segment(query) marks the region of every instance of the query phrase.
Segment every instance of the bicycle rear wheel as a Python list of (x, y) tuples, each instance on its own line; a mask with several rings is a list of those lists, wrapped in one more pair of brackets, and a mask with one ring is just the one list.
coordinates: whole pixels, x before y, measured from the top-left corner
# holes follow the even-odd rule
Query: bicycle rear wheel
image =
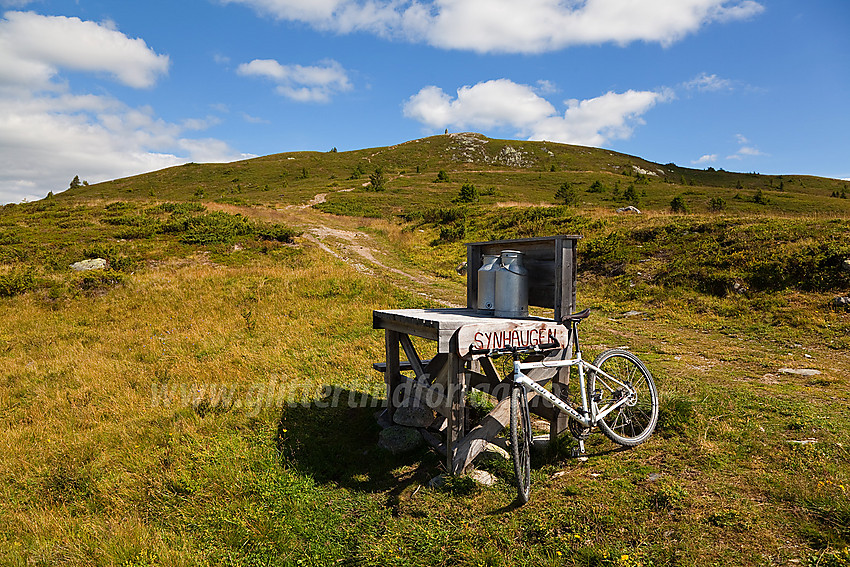
[(599, 414), (627, 396), (629, 400), (610, 413), (598, 422), (598, 426), (609, 439), (623, 446), (635, 446), (645, 441), (653, 432), (658, 419), (659, 405), (657, 391), (651, 374), (639, 358), (631, 352), (619, 349), (611, 349), (598, 356), (594, 362), (594, 366), (618, 381), (628, 386), (631, 391), (595, 371), (590, 371), (588, 384), (590, 397), (596, 400)]
[(514, 384), (511, 389), (510, 414), (510, 436), (511, 452), (513, 460), (517, 486), (517, 499), (520, 504), (524, 504), (528, 501), (530, 493), (530, 480), (531, 466), (530, 449), (532, 441), (531, 423), (527, 399), (524, 388), (520, 385)]

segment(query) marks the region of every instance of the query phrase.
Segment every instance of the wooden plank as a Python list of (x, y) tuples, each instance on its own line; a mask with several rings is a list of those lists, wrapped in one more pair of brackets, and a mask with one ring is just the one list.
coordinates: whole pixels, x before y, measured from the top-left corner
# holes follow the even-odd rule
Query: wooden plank
[(444, 391), (448, 391), (449, 383), (448, 377), (449, 375), (449, 365), (448, 361), (450, 355), (445, 354), (443, 355), (437, 355), (444, 357), (444, 363), (437, 368), (432, 369), (433, 363), (429, 366), (429, 374), (431, 378), (431, 385), (442, 387)]
[(469, 309), (477, 309), (477, 270), (473, 268), (477, 264), (480, 270), (481, 259), (472, 247), (467, 247), (466, 254), (466, 307)]
[(460, 357), (473, 358), (477, 355), (470, 355), (470, 349), (489, 349), (510, 347), (527, 348), (556, 342), (560, 345), (566, 345), (568, 340), (568, 332), (564, 326), (551, 321), (535, 321), (508, 319), (504, 319), (478, 324), (465, 325), (457, 330), (457, 352)]
[[(372, 364), (373, 369), (377, 371), (382, 373), (386, 372), (387, 365), (385, 361)], [(400, 361), (400, 371), (402, 372), (414, 370), (409, 361)], [(421, 361), (426, 368), (427, 373), (427, 368), (431, 361), (432, 360), (427, 359)]]

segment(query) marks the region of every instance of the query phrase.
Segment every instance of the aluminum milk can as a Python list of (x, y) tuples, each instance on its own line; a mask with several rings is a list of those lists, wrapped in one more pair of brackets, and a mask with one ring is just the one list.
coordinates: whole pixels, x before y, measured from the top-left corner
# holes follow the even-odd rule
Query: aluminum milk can
[(500, 268), (499, 259), (500, 255), (484, 255), (482, 261), (482, 265), (477, 274), (478, 293), (477, 296), (477, 309), (478, 313), (493, 315), (495, 306), (495, 295), (496, 275)]
[(502, 250), (501, 255), (501, 267), (496, 274), (495, 291), (495, 316), (500, 317), (520, 318), (528, 316), (528, 273), (522, 262), (522, 253), (514, 250)]

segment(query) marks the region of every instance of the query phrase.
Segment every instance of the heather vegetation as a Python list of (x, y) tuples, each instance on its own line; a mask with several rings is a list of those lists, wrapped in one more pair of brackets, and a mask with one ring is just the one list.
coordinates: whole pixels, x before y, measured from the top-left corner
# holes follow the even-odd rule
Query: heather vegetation
[[(850, 357), (850, 313), (832, 300), (850, 294), (850, 203), (841, 197), (846, 182), (802, 176), (771, 176), (679, 168), (593, 148), (448, 135), (368, 151), (284, 154), (229, 164), (192, 164), (104, 184), (80, 185), (44, 200), (0, 208), (0, 435), (5, 450), (0, 460), (0, 563), (14, 565), (574, 565), (612, 567), (698, 564), (850, 566)], [(460, 476), (435, 489), (427, 481), (441, 473), (441, 459), (427, 449), (394, 456), (378, 448), (376, 413), (384, 395), (382, 378), (370, 365), (384, 358), (384, 335), (372, 329), (372, 309), (464, 304), (465, 241), (579, 233), (578, 304), (594, 310), (583, 326), (584, 349), (591, 358), (607, 347), (627, 347), (642, 356), (657, 380), (662, 404), (658, 433), (639, 448), (620, 452), (601, 435), (590, 436), (588, 461), (571, 458), (569, 435), (534, 455), (531, 502), (515, 509), (511, 464), (497, 460), (480, 465), (499, 479), (491, 488)], [(108, 261), (104, 269), (72, 272), (70, 264), (95, 257)], [(641, 214), (615, 212), (635, 203)]]

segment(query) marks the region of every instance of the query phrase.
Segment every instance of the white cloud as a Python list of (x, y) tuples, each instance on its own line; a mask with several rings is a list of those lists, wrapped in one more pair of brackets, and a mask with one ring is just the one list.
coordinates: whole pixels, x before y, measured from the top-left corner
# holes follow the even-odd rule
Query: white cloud
[(763, 6), (752, 0), (590, 0), (577, 1), (549, 0), (397, 0), (220, 0), (224, 3), (244, 4), (278, 19), (305, 22), (317, 28), (342, 33), (365, 31), (388, 37), (399, 37), (412, 41), (424, 41), (437, 47), (485, 52), (518, 52), (533, 53), (556, 50), (573, 45), (612, 43), (625, 44), (636, 41), (656, 42), (667, 46), (708, 24), (750, 18), (763, 12)]
[(43, 16), (29, 12), (7, 12), (0, 21), (0, 148), (0, 203), (42, 198), (48, 191), (64, 191), (75, 174), (92, 183), (118, 177), (146, 172), (189, 161), (228, 161), (244, 157), (217, 140), (185, 138), (186, 132), (204, 129), (217, 122), (219, 118), (188, 119), (179, 124), (162, 121), (149, 107), (132, 108), (109, 96), (89, 94), (71, 94), (71, 85), (59, 77), (63, 69), (105, 75), (133, 88), (150, 88), (168, 69), (169, 57), (155, 53), (142, 39), (131, 39), (115, 29), (115, 23), (95, 23), (67, 17)]
[(236, 73), (243, 76), (261, 77), (269, 79), (277, 83), (276, 92), (288, 98), (301, 102), (328, 102), (334, 94), (350, 90), (352, 86), (345, 69), (337, 62), (333, 60), (325, 60), (318, 66), (284, 65), (275, 60), (269, 59), (256, 59), (248, 63), (240, 64)]
[(404, 104), (404, 115), (437, 130), (445, 127), (485, 129), (513, 128), (517, 135), (534, 140), (546, 140), (585, 145), (599, 146), (611, 140), (631, 137), (635, 126), (643, 123), (641, 116), (656, 104), (668, 100), (672, 95), (665, 91), (627, 91), (623, 93), (610, 92), (598, 97), (581, 101), (575, 100), (566, 101), (567, 109), (561, 116), (553, 105), (529, 86), (515, 83), (506, 79), (499, 79), (457, 89), (457, 97), (453, 99), (436, 86), (426, 86)]
[(269, 120), (259, 117), (254, 116), (244, 112), (242, 112), (241, 115), (244, 121), (251, 124), (272, 124)]
[(704, 92), (717, 91), (731, 91), (734, 87), (732, 81), (718, 77), (716, 74), (708, 74), (704, 72), (691, 80), (683, 84), (684, 88), (691, 90), (696, 90)]
[(47, 94), (18, 98), (0, 98), (0, 144), (4, 149), (0, 154), (0, 202), (42, 198), (49, 191), (57, 192), (67, 188), (75, 174), (92, 183), (155, 170), (189, 161), (229, 161), (250, 157), (237, 153), (218, 140), (197, 140), (184, 137), (185, 131), (202, 126), (201, 122), (188, 121), (180, 125), (159, 120), (149, 108), (130, 108), (113, 98), (91, 95)]
[(770, 155), (763, 152), (750, 144), (750, 140), (741, 134), (736, 134), (736, 140), (740, 147), (734, 154), (727, 156), (727, 159), (738, 160), (742, 160), (748, 157), (757, 157)]
[(114, 29), (112, 24), (102, 24), (61, 16), (44, 16), (30, 12), (7, 12), (0, 22), (0, 80), (7, 85), (12, 84), (35, 88), (49, 88), (51, 80), (58, 74), (61, 68), (85, 72), (108, 73), (124, 84), (136, 88), (145, 88), (153, 86), (160, 75), (167, 73), (169, 62), (168, 55), (160, 55), (151, 50), (142, 39), (132, 39)]
[(532, 88), (526, 85), (517, 84), (507, 79), (498, 79), (463, 87), (457, 90), (457, 98), (453, 100), (440, 89), (434, 86), (425, 87), (417, 94), (410, 98), (404, 107), (404, 115), (433, 127), (454, 126), (458, 128), (483, 128), (487, 129), (505, 126), (510, 126), (522, 130), (533, 124), (541, 121), (555, 112), (555, 108), (547, 101), (536, 94)]
[(691, 163), (695, 165), (705, 164), (712, 163), (716, 162), (718, 158), (717, 154), (705, 154), (696, 160), (692, 160)]

